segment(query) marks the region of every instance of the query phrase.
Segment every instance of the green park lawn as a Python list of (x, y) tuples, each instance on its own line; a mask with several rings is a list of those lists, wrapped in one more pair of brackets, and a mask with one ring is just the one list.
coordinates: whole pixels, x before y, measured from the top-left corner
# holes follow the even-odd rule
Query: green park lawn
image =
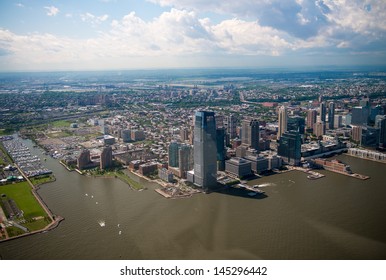
[(48, 175), (43, 175), (35, 177), (30, 178), (30, 180), (35, 187), (38, 185), (46, 183), (55, 181), (55, 179), (54, 175), (50, 174), (46, 174)]
[(20, 210), (24, 211), (24, 217), (26, 221), (31, 221), (24, 225), (31, 230), (35, 230), (40, 229), (49, 224), (48, 219), (44, 219), (35, 221), (32, 221), (32, 218), (37, 217), (46, 217), (47, 214), (35, 198), (31, 191), (31, 188), (27, 182), (20, 182), (17, 183), (0, 186), (0, 195), (5, 194), (8, 199), (13, 199), (16, 203)]
[(54, 127), (70, 127), (70, 124), (74, 122), (63, 120), (57, 120), (59, 121), (55, 121), (50, 124)]

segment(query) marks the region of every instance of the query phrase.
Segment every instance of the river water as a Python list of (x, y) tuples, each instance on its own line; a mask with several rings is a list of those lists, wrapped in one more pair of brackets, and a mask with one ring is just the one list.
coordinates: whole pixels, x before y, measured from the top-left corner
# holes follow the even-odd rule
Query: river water
[[(133, 191), (124, 183), (116, 179), (89, 178), (67, 170), (56, 160), (48, 158), (45, 165), (54, 171), (57, 181), (42, 186), (39, 193), (53, 213), (66, 218), (57, 228), (51, 231), (7, 242), (0, 243), (0, 254), (2, 259), (386, 259), (386, 226), (385, 222), (386, 204), (385, 165), (342, 155), (338, 158), (351, 165), (353, 171), (372, 177), (365, 181), (326, 171), (320, 171), (327, 176), (317, 180), (307, 180), (306, 174), (296, 171), (266, 177), (255, 180), (250, 184), (263, 184), (267, 197), (259, 199), (219, 193), (199, 194), (183, 199), (165, 199), (154, 191), (156, 185), (138, 178), (148, 189), (143, 191)], [(31, 141), (25, 141), (34, 153), (42, 157), (40, 149), (32, 148)]]

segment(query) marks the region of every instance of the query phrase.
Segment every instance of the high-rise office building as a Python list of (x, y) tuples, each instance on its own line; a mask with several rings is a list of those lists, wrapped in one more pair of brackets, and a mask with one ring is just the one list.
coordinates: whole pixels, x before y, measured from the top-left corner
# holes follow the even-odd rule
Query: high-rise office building
[(384, 148), (386, 148), (386, 116), (384, 115), (377, 115), (375, 119), (375, 126), (379, 128), (380, 130), (379, 147)]
[(320, 121), (324, 122), (325, 124), (326, 120), (326, 104), (325, 102), (321, 102), (320, 105)]
[(379, 147), (380, 141), (380, 128), (376, 127), (364, 126), (362, 127), (361, 144), (362, 146), (375, 148)]
[(169, 144), (168, 151), (168, 165), (171, 167), (178, 167), (179, 165), (179, 150), (180, 144), (175, 141), (173, 141)]
[(187, 177), (186, 175), (187, 171), (192, 170), (194, 167), (193, 146), (186, 144), (182, 144), (179, 148), (178, 152), (179, 154), (179, 173), (181, 178), (185, 178)]
[(318, 137), (320, 137), (324, 135), (326, 130), (326, 127), (324, 122), (319, 121), (314, 124), (313, 133)]
[(334, 128), (338, 128), (342, 127), (342, 119), (343, 119), (342, 115), (335, 115), (334, 120)]
[(278, 116), (278, 130), (277, 139), (279, 140), (282, 134), (287, 131), (287, 120), (288, 116), (287, 115), (287, 111), (285, 106), (281, 106), (279, 109)]
[(194, 141), (194, 184), (198, 185), (206, 190), (216, 187), (217, 183), (217, 155), (216, 132), (215, 116), (214, 112), (202, 111), (197, 111), (195, 114)]
[(113, 163), (112, 149), (111, 146), (108, 146), (103, 148), (100, 158), (100, 169), (103, 170), (107, 168), (112, 167)]
[(216, 129), (216, 134), (217, 154), (217, 169), (220, 171), (224, 171), (225, 169), (226, 150), (225, 147), (225, 133), (226, 131), (224, 127), (221, 127)]
[(236, 124), (237, 120), (235, 116), (233, 115), (229, 115), (227, 119), (227, 129), (229, 136), (231, 140), (236, 138), (237, 134), (236, 128)]
[(301, 138), (299, 132), (295, 131), (290, 131), (283, 133), (279, 140), (278, 151), (278, 155), (282, 157), (283, 160), (289, 164), (294, 165), (299, 165), (301, 157)]
[(257, 120), (253, 119), (244, 119), (242, 123), (242, 143), (252, 149), (258, 150), (259, 148), (259, 123)]
[(329, 129), (334, 129), (335, 113), (335, 106), (334, 102), (330, 102), (329, 104), (328, 117)]
[(287, 129), (288, 131), (292, 130), (297, 131), (301, 134), (303, 135), (305, 132), (305, 120), (303, 117), (299, 116), (295, 116), (293, 117), (289, 117), (287, 120)]
[(307, 113), (307, 128), (309, 129), (313, 129), (313, 127), (316, 122), (317, 118), (317, 114), (316, 110), (309, 110)]
[(363, 106), (357, 106), (359, 107), (354, 107), (351, 112), (352, 114), (351, 124), (356, 125), (367, 125), (369, 116), (369, 107)]

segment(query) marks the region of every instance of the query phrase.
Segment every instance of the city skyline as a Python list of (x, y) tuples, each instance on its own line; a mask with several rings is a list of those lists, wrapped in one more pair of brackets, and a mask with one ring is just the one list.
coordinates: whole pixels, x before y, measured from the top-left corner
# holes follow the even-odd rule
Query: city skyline
[(7, 0), (0, 3), (0, 71), (98, 70), (209, 67), (270, 67), (337, 66), (354, 66), (359, 65), (376, 66), (383, 65), (386, 60), (385, 44), (386, 26), (386, 3), (382, 1), (344, 1), (328, 0), (312, 1), (296, 0), (283, 2), (275, 0), (267, 1), (257, 1), (245, 0), (227, 4), (219, 0), (205, 1), (146, 0), (136, 1), (105, 0), (95, 1), (13, 1)]

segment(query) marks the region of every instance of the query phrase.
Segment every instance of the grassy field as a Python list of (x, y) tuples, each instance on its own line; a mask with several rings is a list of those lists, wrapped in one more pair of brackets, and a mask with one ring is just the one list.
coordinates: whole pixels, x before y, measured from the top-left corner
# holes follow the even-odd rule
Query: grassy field
[(138, 190), (143, 189), (143, 186), (138, 182), (129, 177), (129, 176), (122, 171), (120, 170), (112, 170), (108, 171), (102, 170), (89, 170), (88, 173), (90, 175), (97, 176), (95, 177), (101, 176), (105, 176), (114, 178), (118, 178), (129, 185), (134, 189)]
[(137, 190), (142, 189), (143, 187), (142, 185), (131, 178), (127, 175), (122, 172), (114, 172), (114, 175), (121, 179), (123, 181), (130, 185), (133, 188)]
[(30, 178), (30, 180), (34, 186), (38, 186), (37, 185), (46, 183), (55, 181), (55, 179), (54, 175), (51, 174), (47, 175), (49, 174), (45, 175)]
[[(44, 210), (35, 198), (31, 192), (31, 188), (27, 182), (18, 183), (0, 186), (0, 194), (6, 194), (8, 199), (13, 199), (21, 210), (24, 211), (24, 216), (25, 220), (29, 221), (36, 217), (46, 217), (47, 215)], [(25, 226), (31, 230), (34, 230), (43, 228), (50, 223), (49, 222), (48, 219), (42, 219), (25, 224)]]
[(50, 124), (54, 127), (70, 127), (70, 124), (74, 122), (63, 120), (58, 120), (60, 121), (55, 121), (51, 123)]

